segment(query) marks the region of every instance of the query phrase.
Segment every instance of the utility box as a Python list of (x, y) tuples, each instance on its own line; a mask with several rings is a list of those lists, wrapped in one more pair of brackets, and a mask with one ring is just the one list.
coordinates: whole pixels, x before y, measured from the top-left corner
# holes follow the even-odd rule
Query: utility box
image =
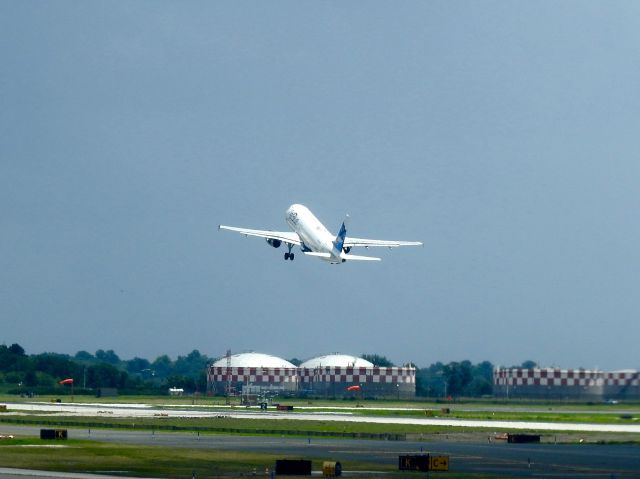
[(341, 463), (333, 461), (325, 461), (322, 468), (323, 476), (332, 477), (341, 476), (342, 470)]
[(311, 460), (297, 460), (283, 459), (281, 460), (276, 460), (275, 471), (276, 475), (311, 475), (311, 466), (312, 468)]

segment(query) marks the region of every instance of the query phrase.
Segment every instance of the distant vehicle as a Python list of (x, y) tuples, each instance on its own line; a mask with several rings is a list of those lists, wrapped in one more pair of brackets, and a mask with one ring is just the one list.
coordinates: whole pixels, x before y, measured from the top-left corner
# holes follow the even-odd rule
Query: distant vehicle
[(380, 261), (381, 258), (349, 254), (353, 247), (386, 247), (391, 248), (403, 246), (421, 246), (423, 242), (411, 241), (392, 241), (356, 238), (347, 236), (347, 225), (348, 215), (335, 238), (307, 207), (299, 204), (293, 204), (286, 210), (286, 222), (292, 231), (284, 232), (241, 228), (219, 225), (219, 229), (237, 232), (246, 236), (253, 236), (265, 238), (268, 244), (275, 248), (279, 248), (284, 243), (289, 250), (284, 255), (284, 260), (294, 260), (294, 254), (291, 249), (295, 246), (299, 246), (305, 255), (316, 257), (332, 264), (339, 264), (348, 261)]

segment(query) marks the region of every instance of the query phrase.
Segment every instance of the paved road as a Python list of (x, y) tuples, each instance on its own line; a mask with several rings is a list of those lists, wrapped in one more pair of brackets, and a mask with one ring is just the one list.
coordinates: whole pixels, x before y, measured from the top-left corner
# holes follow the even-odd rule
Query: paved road
[[(161, 446), (262, 452), (290, 457), (341, 461), (348, 472), (349, 461), (364, 461), (382, 464), (397, 464), (399, 454), (428, 453), (450, 455), (451, 471), (482, 473), (498, 477), (543, 477), (547, 479), (573, 478), (606, 479), (640, 478), (640, 447), (627, 445), (576, 445), (481, 443), (467, 443), (440, 441), (431, 442), (354, 440), (278, 437), (257, 437), (225, 435), (199, 435), (192, 433), (154, 433), (147, 431), (133, 431), (69, 429), (69, 437), (79, 439), (90, 439), (121, 443)], [(1, 425), (1, 433), (37, 435), (39, 428)]]

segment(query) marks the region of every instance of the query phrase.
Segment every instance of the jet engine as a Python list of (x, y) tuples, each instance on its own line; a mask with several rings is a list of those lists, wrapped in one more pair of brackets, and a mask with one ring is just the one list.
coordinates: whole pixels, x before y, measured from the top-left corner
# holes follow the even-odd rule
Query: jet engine
[(277, 239), (267, 238), (266, 240), (268, 244), (275, 248), (279, 248), (281, 246), (282, 242), (282, 241)]

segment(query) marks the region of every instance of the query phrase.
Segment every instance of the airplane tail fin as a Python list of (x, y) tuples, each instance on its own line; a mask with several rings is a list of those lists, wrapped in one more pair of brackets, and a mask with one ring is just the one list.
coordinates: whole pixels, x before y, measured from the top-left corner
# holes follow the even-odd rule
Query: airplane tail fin
[(340, 252), (342, 252), (347, 230), (347, 226), (349, 219), (349, 215), (346, 215), (346, 217), (342, 224), (340, 229), (336, 238), (333, 242), (335, 248)]

